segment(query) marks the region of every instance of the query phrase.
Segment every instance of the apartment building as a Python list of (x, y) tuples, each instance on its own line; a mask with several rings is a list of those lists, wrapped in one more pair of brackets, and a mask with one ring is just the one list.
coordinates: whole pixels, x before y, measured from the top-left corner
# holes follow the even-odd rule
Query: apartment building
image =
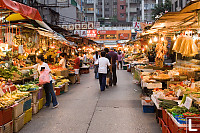
[(174, 12), (179, 11), (184, 8), (187, 4), (188, 3), (192, 0), (171, 0), (172, 2), (172, 11)]
[[(80, 5), (74, 0), (13, 0), (27, 5), (32, 7), (37, 8), (41, 15), (44, 21), (53, 25), (60, 25), (60, 26), (78, 22), (86, 20), (85, 19), (85, 17)], [(79, 1), (78, 1), (79, 3), (81, 2)]]

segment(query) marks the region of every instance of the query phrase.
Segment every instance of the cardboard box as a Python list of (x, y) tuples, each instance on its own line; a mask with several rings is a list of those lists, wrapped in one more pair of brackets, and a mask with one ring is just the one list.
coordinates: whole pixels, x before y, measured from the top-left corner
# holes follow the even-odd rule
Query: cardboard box
[(19, 118), (14, 119), (14, 132), (18, 132), (19, 131), (23, 128), (24, 124), (24, 120), (25, 114), (24, 112), (23, 114), (18, 117)]

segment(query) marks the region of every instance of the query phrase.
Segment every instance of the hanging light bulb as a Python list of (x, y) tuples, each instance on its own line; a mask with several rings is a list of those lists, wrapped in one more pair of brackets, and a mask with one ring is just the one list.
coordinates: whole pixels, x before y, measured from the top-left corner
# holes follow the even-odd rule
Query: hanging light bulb
[(157, 42), (158, 40), (159, 39), (155, 36), (154, 38), (154, 42)]
[(174, 34), (173, 40), (176, 40), (176, 36)]
[(149, 43), (151, 44), (152, 43), (152, 39), (150, 37)]
[(164, 37), (161, 37), (161, 41), (164, 41)]

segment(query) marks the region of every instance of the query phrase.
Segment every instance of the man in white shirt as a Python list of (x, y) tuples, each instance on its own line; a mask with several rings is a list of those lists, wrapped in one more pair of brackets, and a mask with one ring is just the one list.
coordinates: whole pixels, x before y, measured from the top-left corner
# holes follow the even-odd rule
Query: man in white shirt
[(112, 74), (112, 72), (111, 65), (108, 59), (104, 57), (106, 56), (106, 55), (105, 51), (102, 51), (101, 54), (101, 58), (99, 58), (98, 62), (99, 66), (98, 71), (99, 75), (99, 79), (100, 87), (101, 91), (104, 91), (106, 86), (106, 83), (107, 69), (108, 71), (107, 67), (109, 66)]
[(59, 66), (63, 68), (66, 68), (66, 62), (64, 53), (61, 53), (60, 56), (61, 59), (59, 63)]

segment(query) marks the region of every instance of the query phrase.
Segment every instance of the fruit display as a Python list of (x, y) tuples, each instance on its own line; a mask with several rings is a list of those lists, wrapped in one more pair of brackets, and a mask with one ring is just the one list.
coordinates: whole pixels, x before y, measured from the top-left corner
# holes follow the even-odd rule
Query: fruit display
[(158, 76), (154, 76), (152, 77), (156, 80), (169, 80), (170, 78), (171, 77), (167, 74), (159, 74)]
[(56, 83), (55, 87), (59, 87), (66, 83), (70, 82), (69, 79), (62, 79), (61, 81)]

